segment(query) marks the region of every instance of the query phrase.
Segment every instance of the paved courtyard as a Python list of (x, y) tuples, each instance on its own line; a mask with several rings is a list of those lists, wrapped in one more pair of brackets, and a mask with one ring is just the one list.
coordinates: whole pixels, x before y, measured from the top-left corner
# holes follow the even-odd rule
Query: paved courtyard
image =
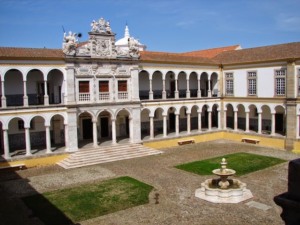
[[(182, 146), (163, 150), (164, 154), (127, 160), (70, 170), (65, 170), (57, 166), (52, 166), (25, 170), (10, 174), (0, 173), (0, 224), (42, 224), (38, 219), (32, 216), (30, 212), (18, 198), (37, 192), (43, 192), (88, 183), (120, 176), (129, 176), (156, 187), (150, 195), (150, 203), (145, 205), (136, 207), (100, 217), (80, 222), (83, 225), (97, 225), (102, 224), (109, 225), (126, 224), (130, 225), (141, 224), (161, 224), (165, 225), (184, 224), (203, 224), (208, 225), (212, 224), (245, 225), (284, 224), (280, 217), (281, 209), (273, 201), (273, 197), (287, 191), (287, 184), (288, 162), (243, 176), (239, 178), (242, 182), (246, 182), (254, 197), (247, 201), (236, 204), (215, 204), (199, 199), (194, 196), (195, 191), (204, 180), (215, 176), (201, 176), (176, 169), (174, 166), (179, 164), (240, 151), (277, 157), (288, 160), (294, 159), (300, 156), (289, 152), (268, 148), (260, 147), (255, 145), (225, 141), (209, 142)], [(230, 169), (230, 161), (227, 165)], [(154, 197), (158, 195), (158, 201)]]

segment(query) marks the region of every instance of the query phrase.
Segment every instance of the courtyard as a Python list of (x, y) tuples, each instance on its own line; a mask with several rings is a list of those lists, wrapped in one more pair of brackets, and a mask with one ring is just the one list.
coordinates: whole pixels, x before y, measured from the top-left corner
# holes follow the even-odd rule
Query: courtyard
[[(280, 217), (281, 209), (273, 202), (273, 197), (287, 191), (288, 162), (238, 177), (241, 181), (246, 183), (254, 197), (247, 201), (236, 204), (214, 204), (195, 197), (195, 191), (203, 181), (214, 176), (210, 175), (202, 176), (174, 168), (176, 165), (237, 152), (244, 152), (280, 158), (286, 160), (296, 159), (298, 155), (286, 151), (250, 144), (220, 140), (162, 149), (164, 154), (114, 162), (76, 169), (65, 170), (56, 165), (22, 170), (10, 173), (0, 173), (0, 196), (1, 200), (0, 211), (0, 221), (4, 224), (42, 224), (22, 202), (21, 197), (37, 193), (42, 193), (81, 185), (123, 176), (129, 176), (154, 187), (149, 197), (149, 203), (88, 220), (82, 221), (78, 224), (84, 225), (113, 224), (198, 224), (226, 224), (231, 225), (238, 224), (272, 224), (276, 225), (284, 224)], [(230, 161), (227, 165), (230, 169)]]

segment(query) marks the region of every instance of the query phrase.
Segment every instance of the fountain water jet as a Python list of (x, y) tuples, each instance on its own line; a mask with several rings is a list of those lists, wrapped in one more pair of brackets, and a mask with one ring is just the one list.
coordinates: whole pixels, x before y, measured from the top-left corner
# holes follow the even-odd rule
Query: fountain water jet
[(236, 179), (230, 179), (228, 178), (236, 173), (236, 171), (231, 169), (227, 169), (227, 163), (225, 158), (223, 158), (221, 164), (221, 168), (213, 170), (212, 172), (220, 177), (217, 179), (209, 179), (202, 183), (201, 184), (201, 188), (195, 190), (195, 196), (199, 198), (210, 202), (217, 203), (238, 203), (244, 201), (253, 197), (253, 196), (250, 190), (246, 189), (246, 184)]

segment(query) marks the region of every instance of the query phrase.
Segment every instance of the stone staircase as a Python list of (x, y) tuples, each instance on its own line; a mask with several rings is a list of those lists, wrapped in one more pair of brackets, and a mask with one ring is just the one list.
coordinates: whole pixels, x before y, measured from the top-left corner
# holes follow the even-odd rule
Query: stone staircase
[(103, 146), (96, 148), (89, 148), (81, 149), (77, 152), (73, 153), (65, 159), (57, 163), (60, 166), (66, 169), (76, 168), (81, 167), (104, 163), (121, 160), (134, 158), (160, 154), (164, 152), (157, 150), (144, 146), (140, 144), (124, 144), (122, 145)]

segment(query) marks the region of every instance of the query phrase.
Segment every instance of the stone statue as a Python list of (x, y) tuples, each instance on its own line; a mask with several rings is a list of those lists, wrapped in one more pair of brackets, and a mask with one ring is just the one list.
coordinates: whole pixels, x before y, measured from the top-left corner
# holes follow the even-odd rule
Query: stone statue
[(91, 32), (100, 33), (104, 33), (111, 34), (112, 32), (110, 25), (110, 23), (104, 19), (102, 18), (100, 18), (98, 22), (94, 20), (92, 21), (91, 25), (92, 29), (91, 27)]
[(67, 36), (65, 31), (64, 33), (64, 37), (63, 48), (63, 52), (66, 54), (75, 54), (76, 49), (78, 42), (77, 35), (76, 33), (72, 33), (70, 30)]
[(140, 56), (139, 52), (139, 48), (138, 44), (139, 44), (137, 40), (131, 37), (128, 40), (129, 50), (129, 54), (131, 57), (138, 58)]

